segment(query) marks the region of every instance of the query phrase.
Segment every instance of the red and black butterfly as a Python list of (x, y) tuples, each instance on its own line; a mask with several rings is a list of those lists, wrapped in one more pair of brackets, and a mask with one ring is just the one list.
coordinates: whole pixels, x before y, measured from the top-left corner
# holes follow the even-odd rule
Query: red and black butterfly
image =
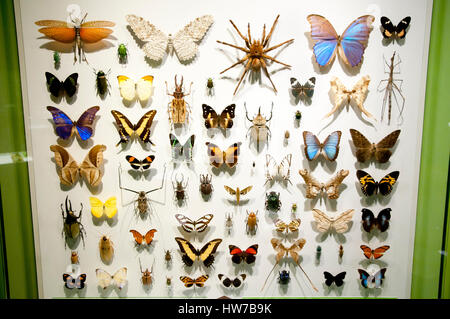
[(243, 261), (247, 263), (248, 264), (254, 263), (256, 259), (255, 255), (256, 256), (258, 248), (258, 244), (254, 244), (246, 249), (247, 250), (243, 251), (238, 247), (233, 245), (229, 245), (230, 254), (232, 255), (232, 262), (238, 264), (239, 264)]
[(146, 157), (142, 160), (138, 160), (136, 157), (129, 155), (125, 157), (133, 169), (138, 170), (145, 170), (149, 169), (151, 165), (155, 158), (155, 156), (154, 155), (150, 155)]

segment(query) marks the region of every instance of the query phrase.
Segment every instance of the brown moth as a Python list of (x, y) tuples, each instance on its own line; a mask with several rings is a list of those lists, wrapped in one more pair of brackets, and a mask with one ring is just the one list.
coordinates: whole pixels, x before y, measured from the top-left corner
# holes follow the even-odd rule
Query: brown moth
[(329, 199), (335, 199), (339, 198), (339, 187), (343, 180), (348, 176), (349, 172), (348, 170), (341, 170), (330, 180), (326, 183), (320, 183), (312, 176), (308, 170), (304, 169), (299, 171), (300, 176), (301, 175), (305, 182), (306, 186), (306, 197), (311, 199), (312, 198), (316, 198), (319, 193), (324, 192), (326, 193)]
[(113, 243), (108, 236), (104, 235), (100, 238), (99, 245), (100, 256), (103, 262), (107, 264), (111, 263), (112, 260), (114, 256), (114, 250)]
[(350, 129), (350, 131), (354, 145), (356, 149), (356, 157), (359, 162), (365, 162), (369, 160), (373, 157), (375, 157), (375, 160), (380, 163), (384, 163), (388, 162), (392, 154), (390, 148), (394, 147), (397, 140), (401, 131), (402, 130), (396, 130), (392, 132), (376, 144), (371, 142), (361, 133), (355, 129)]
[(236, 189), (232, 189), (231, 187), (224, 185), (225, 190), (230, 194), (235, 196), (236, 198), (237, 205), (241, 204), (240, 203), (240, 196), (243, 195), (247, 194), (252, 188), (254, 186), (249, 186), (241, 190), (238, 186)]

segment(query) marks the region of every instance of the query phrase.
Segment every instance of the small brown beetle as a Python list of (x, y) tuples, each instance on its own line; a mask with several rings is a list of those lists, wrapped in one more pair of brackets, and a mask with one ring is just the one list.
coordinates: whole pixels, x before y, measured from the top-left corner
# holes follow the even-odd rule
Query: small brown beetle
[(141, 262), (139, 258), (140, 268), (140, 270), (142, 275), (141, 279), (144, 286), (148, 286), (152, 284), (152, 277), (153, 265), (152, 268), (149, 272), (148, 268), (147, 267), (145, 271), (142, 270)]
[(172, 182), (174, 190), (174, 197), (179, 203), (180, 204), (186, 200), (187, 199), (186, 188), (188, 184), (188, 179), (184, 185), (183, 184), (184, 178), (183, 174), (181, 174), (182, 178), (180, 181), (176, 178), (175, 179), (176, 184), (173, 182)]
[(171, 252), (170, 250), (165, 250), (165, 255), (164, 257), (165, 261), (167, 264), (171, 262), (172, 261), (172, 257)]
[(208, 196), (212, 193), (213, 189), (213, 187), (211, 183), (212, 177), (212, 175), (206, 174), (206, 176), (202, 174), (200, 176), (200, 191), (203, 195)]

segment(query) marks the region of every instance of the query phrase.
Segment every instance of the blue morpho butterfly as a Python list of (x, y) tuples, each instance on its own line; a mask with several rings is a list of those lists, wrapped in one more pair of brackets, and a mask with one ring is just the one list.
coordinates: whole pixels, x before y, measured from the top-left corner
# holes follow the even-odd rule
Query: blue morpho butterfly
[(333, 132), (325, 139), (324, 143), (320, 143), (317, 137), (312, 133), (308, 131), (303, 132), (305, 154), (308, 160), (311, 161), (315, 159), (322, 153), (326, 159), (330, 161), (334, 161), (337, 157), (339, 152), (339, 146), (341, 135), (341, 131), (337, 131)]
[(380, 232), (383, 232), (387, 230), (389, 226), (389, 222), (391, 217), (390, 213), (392, 209), (390, 208), (386, 208), (382, 210), (379, 212), (377, 217), (375, 217), (373, 212), (369, 209), (363, 208), (362, 211), (362, 224), (363, 228), (366, 232), (370, 232), (372, 228), (378, 228)]
[(346, 64), (352, 67), (356, 66), (360, 64), (368, 41), (371, 25), (375, 19), (372, 15), (367, 15), (359, 17), (350, 24), (340, 37), (329, 21), (322, 16), (313, 14), (306, 17), (311, 26), (311, 36), (315, 43), (313, 50), (317, 62), (321, 67), (326, 66), (332, 62), (338, 47), (340, 56)]
[(373, 274), (369, 274), (369, 273), (362, 269), (358, 269), (359, 275), (360, 273), (361, 285), (365, 288), (380, 288), (383, 280), (385, 277), (384, 275), (387, 269), (388, 268), (383, 268)]
[(53, 120), (56, 126), (56, 132), (59, 137), (63, 139), (67, 139), (71, 137), (74, 132), (74, 127), (76, 132), (83, 141), (88, 139), (92, 136), (93, 132), (92, 124), (95, 118), (96, 113), (99, 111), (100, 107), (96, 106), (90, 108), (83, 113), (76, 122), (72, 121), (64, 112), (57, 108), (51, 106), (47, 106), (47, 110), (51, 112), (53, 117)]

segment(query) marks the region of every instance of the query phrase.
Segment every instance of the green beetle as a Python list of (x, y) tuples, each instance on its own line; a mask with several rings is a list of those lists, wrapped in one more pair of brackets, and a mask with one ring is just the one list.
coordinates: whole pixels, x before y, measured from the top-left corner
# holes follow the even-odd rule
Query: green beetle
[(59, 68), (61, 60), (61, 57), (58, 51), (54, 51), (53, 53), (53, 57), (54, 65), (56, 69)]
[(266, 192), (266, 197), (265, 206), (267, 210), (276, 211), (274, 212), (279, 211), (282, 205), (281, 201), (280, 200), (280, 194), (279, 192), (277, 193), (273, 191), (271, 191), (268, 195)]
[(128, 50), (126, 45), (122, 43), (120, 44), (119, 44), (117, 52), (119, 60), (119, 63), (123, 64), (127, 63), (128, 59)]

